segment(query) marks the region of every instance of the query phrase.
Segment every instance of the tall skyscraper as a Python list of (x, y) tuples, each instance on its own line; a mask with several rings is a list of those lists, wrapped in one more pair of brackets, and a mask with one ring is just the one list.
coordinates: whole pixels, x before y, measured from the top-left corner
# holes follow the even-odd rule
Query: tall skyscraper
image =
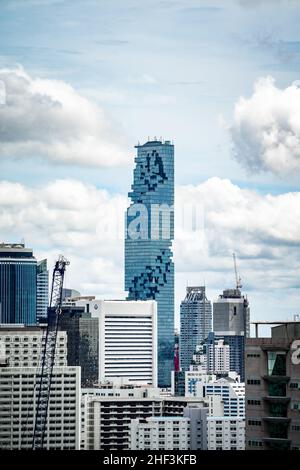
[(24, 244), (0, 244), (0, 323), (12, 323), (35, 324), (36, 320), (37, 292), (37, 262), (33, 254), (32, 249), (26, 248)]
[(197, 346), (201, 344), (208, 336), (212, 329), (212, 309), (211, 302), (207, 299), (204, 286), (198, 287), (187, 287), (187, 291), (185, 299), (182, 302), (180, 308), (180, 323), (181, 327), (180, 332), (180, 365), (183, 370), (189, 370), (189, 367), (193, 360), (193, 356)]
[(240, 288), (223, 290), (223, 293), (213, 305), (213, 326), (214, 338), (211, 334), (211, 342), (222, 338), (230, 347), (230, 370), (235, 371), (241, 376), (241, 380), (244, 381), (244, 360), (245, 338), (250, 336), (250, 309), (248, 300), (246, 296), (242, 295)]
[(47, 320), (47, 313), (49, 294), (49, 272), (47, 268), (47, 259), (38, 262), (37, 265), (37, 320)]
[(125, 289), (128, 293), (128, 300), (141, 300), (156, 299), (158, 307), (158, 384), (162, 387), (167, 387), (171, 385), (171, 373), (174, 361), (174, 267), (172, 259), (172, 241), (174, 237), (174, 147), (169, 141), (149, 141), (142, 145), (137, 145), (137, 153), (132, 190), (129, 194), (131, 204), (127, 211), (125, 249)]

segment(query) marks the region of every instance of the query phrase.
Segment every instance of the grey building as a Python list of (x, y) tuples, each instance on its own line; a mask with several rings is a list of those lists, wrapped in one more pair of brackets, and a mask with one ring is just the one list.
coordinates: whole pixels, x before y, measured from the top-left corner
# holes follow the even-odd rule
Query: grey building
[(36, 324), (37, 284), (37, 262), (33, 254), (33, 249), (25, 248), (25, 244), (6, 244), (2, 243), (0, 246), (0, 323), (15, 323)]
[(81, 366), (81, 383), (82, 387), (89, 387), (98, 381), (99, 364), (98, 360), (99, 354), (99, 322), (98, 318), (92, 317), (91, 313), (85, 312), (84, 306), (63, 306), (59, 322), (59, 329), (67, 332), (67, 356), (68, 366)]
[(246, 343), (246, 449), (261, 450), (287, 450), (291, 449), (300, 450), (300, 322), (291, 322), (272, 328), (272, 338), (247, 338)]
[(213, 305), (213, 330), (214, 334), (209, 339), (209, 341), (213, 341), (221, 339), (230, 346), (230, 370), (235, 371), (241, 376), (241, 380), (244, 381), (244, 371), (245, 367), (244, 362), (245, 342), (245, 338), (250, 336), (250, 311), (249, 302), (246, 296), (243, 296), (239, 288), (223, 290), (223, 293)]
[(47, 311), (49, 299), (49, 272), (47, 266), (47, 259), (38, 262), (37, 265), (37, 320), (42, 321), (47, 319)]
[(201, 407), (197, 406), (191, 406), (184, 409), (183, 416), (190, 419), (190, 450), (207, 450), (207, 426), (208, 408)]
[(239, 289), (228, 289), (223, 291), (223, 293), (213, 305), (213, 332), (219, 335), (241, 335), (249, 337), (250, 333), (250, 309), (247, 297), (243, 295)]
[(205, 286), (201, 286), (199, 287), (187, 287), (186, 297), (182, 302), (180, 308), (180, 345), (179, 349), (180, 353), (180, 365), (183, 370), (188, 370), (193, 358), (196, 347), (204, 341), (212, 330), (212, 309), (211, 302), (206, 298)]

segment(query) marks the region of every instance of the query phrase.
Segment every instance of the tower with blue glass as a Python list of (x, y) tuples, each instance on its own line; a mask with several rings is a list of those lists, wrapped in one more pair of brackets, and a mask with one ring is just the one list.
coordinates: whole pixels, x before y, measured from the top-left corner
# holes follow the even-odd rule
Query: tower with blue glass
[(158, 357), (158, 386), (163, 387), (169, 387), (171, 383), (171, 372), (174, 362), (174, 265), (172, 259), (172, 241), (174, 237), (174, 146), (168, 141), (161, 141), (153, 140), (137, 146), (137, 155), (135, 159), (134, 180), (130, 194), (131, 203), (126, 214), (125, 261), (125, 289), (128, 293), (128, 300), (144, 300), (153, 299), (157, 301)]
[(0, 323), (13, 323), (36, 324), (37, 295), (37, 262), (33, 254), (32, 249), (25, 248), (24, 244), (0, 244)]

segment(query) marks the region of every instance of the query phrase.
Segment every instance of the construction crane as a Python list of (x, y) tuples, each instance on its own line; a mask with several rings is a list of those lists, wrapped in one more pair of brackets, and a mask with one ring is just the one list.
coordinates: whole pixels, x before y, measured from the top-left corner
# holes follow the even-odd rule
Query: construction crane
[(239, 276), (238, 275), (237, 269), (236, 256), (234, 252), (233, 255), (234, 267), (235, 273), (236, 285), (236, 289), (238, 290), (242, 288), (241, 277)]
[(60, 314), (61, 314), (62, 296), (63, 284), (66, 266), (70, 263), (61, 254), (55, 264), (53, 272), (51, 293), (47, 319), (47, 327), (45, 340), (42, 351), (41, 370), (40, 375), (37, 375), (37, 384), (36, 384), (38, 396), (37, 401), (32, 448), (33, 450), (44, 449), (44, 440), (47, 423), (48, 408), (50, 395), (53, 369), (54, 364), (57, 334)]

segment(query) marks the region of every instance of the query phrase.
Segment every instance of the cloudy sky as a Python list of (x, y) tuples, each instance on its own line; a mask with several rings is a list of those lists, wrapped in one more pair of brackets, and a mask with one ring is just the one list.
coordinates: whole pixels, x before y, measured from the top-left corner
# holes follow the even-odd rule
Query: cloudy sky
[[(148, 136), (173, 140), (176, 154), (176, 238), (174, 244), (176, 275), (176, 314), (187, 284), (206, 284), (209, 298), (214, 301), (223, 288), (232, 287), (234, 283), (232, 252), (236, 252), (244, 289), (251, 303), (252, 319), (292, 319), (294, 314), (300, 313), (300, 194), (299, 190), (300, 176), (300, 3), (292, 0), (1, 0), (0, 21), (0, 240), (15, 243), (22, 239), (33, 248), (38, 258), (47, 257), (51, 268), (56, 255), (63, 252), (71, 261), (66, 280), (68, 286), (89, 294), (110, 298), (123, 297), (123, 216), (131, 183), (135, 143), (147, 140)], [(186, 223), (190, 208), (197, 211), (197, 225)]]

